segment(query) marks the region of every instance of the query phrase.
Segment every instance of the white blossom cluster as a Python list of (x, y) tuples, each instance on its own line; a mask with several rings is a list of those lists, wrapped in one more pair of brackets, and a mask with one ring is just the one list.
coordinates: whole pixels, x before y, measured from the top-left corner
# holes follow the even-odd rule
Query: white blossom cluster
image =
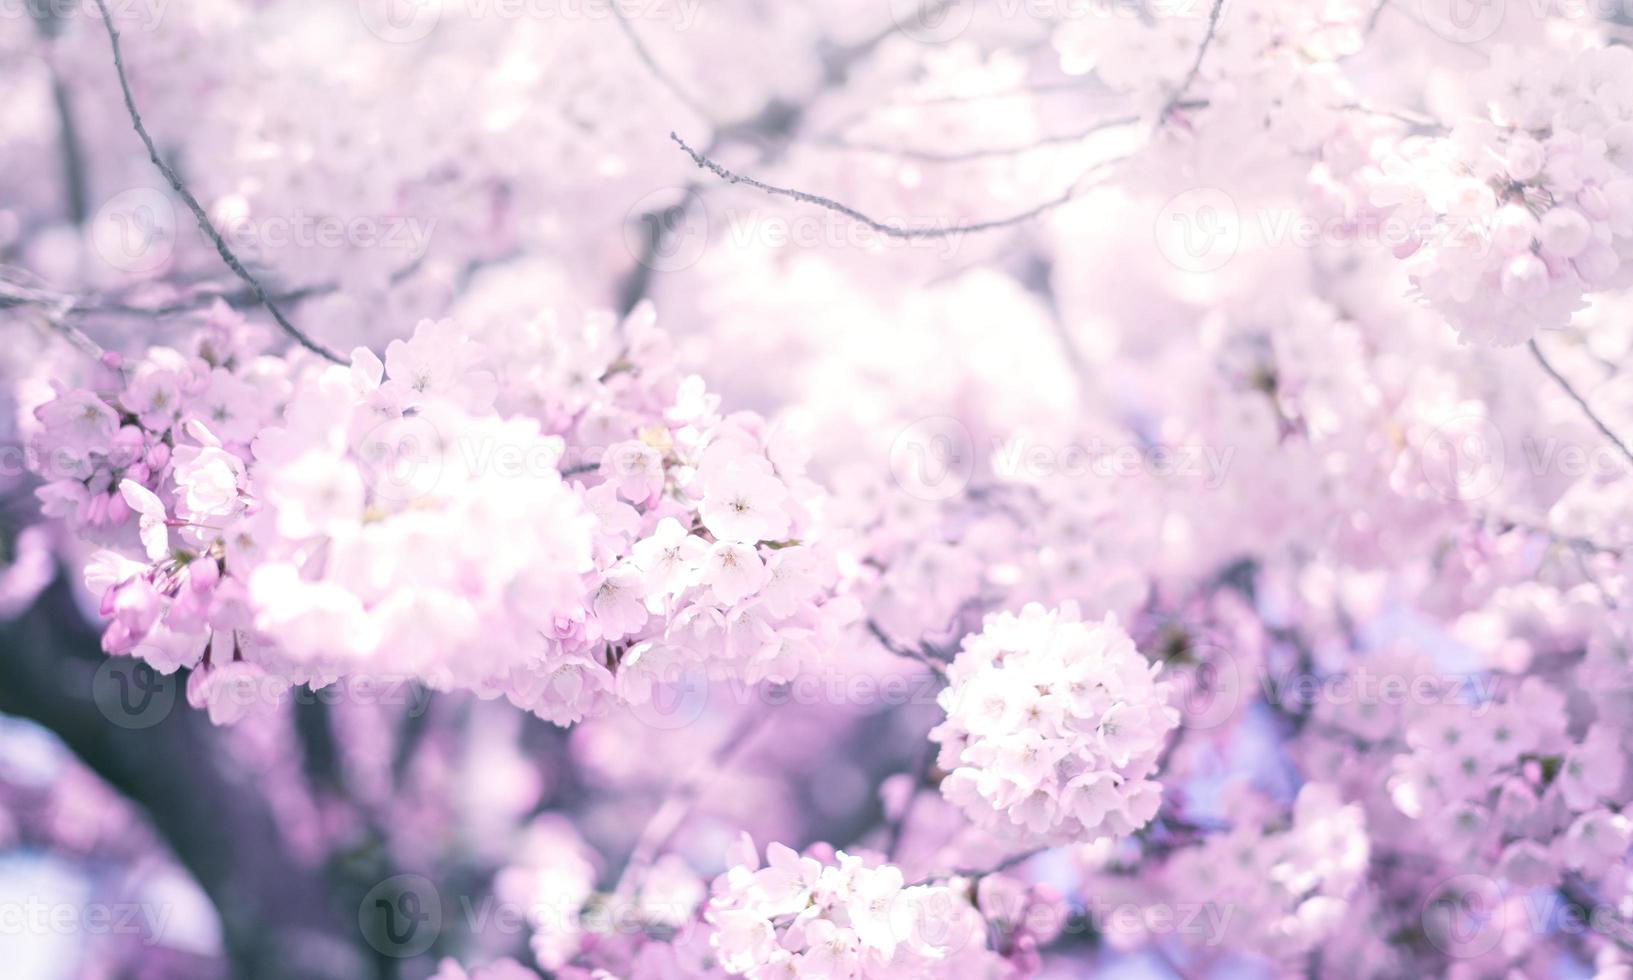
[(949, 686), (938, 698), (948, 717), (930, 733), (940, 745), (939, 766), (948, 772), (941, 791), (975, 823), (996, 833), (1041, 845), (1128, 835), (1153, 819), (1162, 798), (1159, 784), (1151, 779), (1167, 737), (1178, 724), (1179, 713), (1168, 704), (1168, 686), (1156, 680), (1160, 667), (1145, 660), (1113, 615), (1098, 623), (1080, 621), (1077, 605), (1068, 601), (1052, 612), (1033, 602), (1016, 615), (1007, 612), (987, 617), (982, 632), (968, 637), (949, 671)]
[(985, 946), (985, 923), (980, 913), (951, 883), (906, 884), (900, 869), (891, 865), (870, 866), (862, 857), (838, 851), (832, 863), (801, 855), (781, 843), (769, 844), (763, 868), (751, 843), (745, 841), (741, 861), (716, 880), (706, 916), (715, 929), (712, 940), (721, 967), (730, 974), (768, 980), (811, 977), (948, 978), (993, 976), (998, 957)]

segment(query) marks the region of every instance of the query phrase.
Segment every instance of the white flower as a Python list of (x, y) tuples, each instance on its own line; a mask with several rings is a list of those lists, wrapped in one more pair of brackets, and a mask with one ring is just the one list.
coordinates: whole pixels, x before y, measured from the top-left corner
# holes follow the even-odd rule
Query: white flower
[(710, 549), (703, 563), (701, 582), (711, 588), (721, 603), (730, 606), (758, 591), (768, 579), (769, 573), (756, 551), (751, 545), (730, 541), (719, 541)]
[(663, 597), (677, 595), (694, 582), (697, 570), (708, 547), (702, 539), (688, 533), (678, 520), (666, 517), (659, 522), (652, 535), (635, 543), (631, 550), (631, 562), (643, 575), (649, 606), (655, 605), (660, 608)]
[(174, 451), (174, 478), (181, 495), (182, 508), (180, 515), (192, 521), (202, 521), (233, 516), (240, 508), (240, 488), (246, 471), (240, 458), (218, 447), (180, 447)]
[(862, 944), (890, 958), (896, 947), (911, 926), (901, 920), (904, 914), (911, 915), (910, 910), (898, 904), (904, 882), (901, 871), (892, 865), (861, 872), (857, 875), (856, 886), (847, 905), (850, 921)]
[(392, 397), (400, 398), (407, 404), (418, 404), (444, 399), (466, 410), (477, 411), (491, 407), (497, 390), (493, 372), (477, 367), (483, 351), (475, 344), (471, 343), (454, 322), (423, 320), (417, 326), (414, 334), (408, 341), (394, 340), (386, 348), (385, 368), (389, 379), (384, 386)]
[(818, 557), (812, 549), (800, 545), (777, 550), (768, 561), (769, 579), (760, 594), (764, 604), (774, 616), (791, 616), (801, 603), (816, 592), (820, 585), (818, 574)]
[(599, 637), (606, 640), (617, 640), (634, 633), (644, 626), (648, 618), (648, 611), (645, 605), (641, 575), (634, 569), (622, 568), (608, 574), (594, 592), (591, 604)]
[(355, 466), (327, 452), (314, 450), (275, 470), (264, 488), (265, 498), (277, 508), (277, 528), (280, 534), (293, 538), (339, 535), (356, 528), (364, 516), (365, 490), (363, 481)]
[(153, 492), (140, 484), (128, 479), (120, 482), (120, 491), (124, 501), (138, 514), (139, 536), (149, 559), (156, 561), (167, 556), (169, 549), (166, 523), (167, 517), (163, 504)]
[(730, 465), (710, 480), (708, 490), (698, 508), (705, 527), (719, 540), (751, 543), (780, 540), (788, 534), (790, 519), (784, 507), (788, 494), (786, 486), (773, 475), (749, 465)]

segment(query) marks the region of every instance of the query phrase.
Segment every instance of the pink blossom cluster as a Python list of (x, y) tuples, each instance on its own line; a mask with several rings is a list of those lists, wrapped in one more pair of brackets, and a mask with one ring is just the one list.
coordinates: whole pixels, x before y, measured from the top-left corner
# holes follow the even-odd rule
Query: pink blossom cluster
[(1633, 826), (1619, 811), (1626, 801), (1623, 735), (1607, 717), (1572, 733), (1563, 692), (1535, 677), (1526, 679), (1509, 698), (1476, 711), (1443, 709), (1407, 721), (1405, 736), (1409, 751), (1396, 757), (1388, 788), (1397, 808), (1416, 821), (1435, 844), (1463, 860), (1485, 866), (1520, 886), (1553, 886), (1565, 873), (1576, 872), (1598, 877), (1623, 858), (1633, 840)]
[(967, 637), (949, 669), (949, 686), (938, 699), (948, 716), (930, 735), (939, 745), (939, 764), (948, 773), (941, 792), (979, 826), (1032, 844), (1083, 842), (1135, 833), (1155, 816), (1163, 798), (1160, 784), (1152, 779), (1167, 738), (1179, 724), (1179, 712), (1169, 705), (1169, 689), (1156, 679), (1161, 667), (1144, 658), (1113, 615), (1096, 624), (1083, 622), (1074, 603), (1052, 611), (1031, 603), (1020, 612), (988, 616), (981, 632)]
[(1204, 900), (1213, 907), (1229, 911), (1233, 944), (1260, 952), (1274, 960), (1293, 961), (1332, 939), (1353, 913), (1351, 904), (1360, 890), (1371, 855), (1364, 808), (1344, 801), (1340, 790), (1332, 784), (1311, 782), (1301, 788), (1289, 815), (1243, 813), (1245, 819), (1223, 832), (1209, 836), (1200, 846), (1182, 849), (1167, 863), (1164, 872), (1174, 896)]
[(1447, 318), (1464, 341), (1506, 346), (1527, 342), (1539, 331), (1563, 328), (1592, 294), (1625, 286), (1629, 280), (1623, 262), (1633, 240), (1633, 110), (1625, 94), (1633, 84), (1633, 52), (1622, 46), (1605, 46), (1562, 59), (1542, 53), (1501, 48), (1473, 84), (1475, 105), (1444, 134), (1408, 137), (1387, 151), (1370, 177), (1370, 200), (1406, 231), (1397, 247), (1416, 288), (1431, 306)]
[[(383, 360), (359, 347), (348, 366), (258, 355), (232, 315), (217, 310), (191, 353), (160, 347), (130, 365), (109, 359), (98, 388), (65, 388), (41, 408), (38, 459), (72, 464), (39, 491), (49, 510), (110, 547), (92, 558), (86, 576), (111, 619), (103, 643), (110, 653), (136, 653), (163, 671), (203, 665), (190, 682), (195, 697), (228, 719), (298, 683), (318, 686), (352, 673), (418, 677), (435, 687), (499, 695), (563, 725), (616, 701), (643, 702), (685, 663), (754, 681), (787, 678), (822, 652), (856, 613), (832, 593), (836, 570), (817, 540), (819, 488), (804, 475), (800, 451), (753, 414), (720, 416), (699, 382), (667, 371), (664, 343), (644, 311), (624, 322), (590, 317), (576, 332), (545, 316), (490, 345), (475, 342), (451, 321), (423, 321), (410, 339), (391, 342)], [(546, 347), (567, 358), (576, 381), (559, 385), (547, 358), (529, 356)]]

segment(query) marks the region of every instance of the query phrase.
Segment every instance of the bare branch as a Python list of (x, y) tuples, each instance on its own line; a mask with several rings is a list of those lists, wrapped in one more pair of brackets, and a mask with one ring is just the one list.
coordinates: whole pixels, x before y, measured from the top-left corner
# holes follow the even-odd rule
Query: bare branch
[(923, 664), (944, 681), (947, 676), (946, 664), (935, 658), (929, 650), (922, 645), (918, 648), (907, 647), (888, 636), (875, 620), (869, 619), (865, 625), (869, 632), (890, 654), (903, 658), (915, 660)]
[(1013, 854), (990, 867), (982, 869), (958, 868), (951, 871), (931, 875), (911, 883), (908, 887), (923, 885), (945, 880), (951, 877), (961, 877), (979, 879), (995, 874), (1003, 873), (1039, 855), (1054, 849), (1053, 846), (1039, 846)]
[(150, 159), (191, 211), (200, 229), (212, 243), (225, 264), (251, 288), (260, 304), (265, 307), (281, 329), (302, 346), (328, 360), (338, 364), (346, 363), (339, 355), (307, 336), (286, 318), (258, 280), (246, 269), (211, 223), (208, 216), (195, 197), (187, 190), (176, 171), (163, 160), (145, 126), (133, 99), (123, 64), (119, 38), (105, 0), (95, 0), (111, 43), (114, 65), (127, 111), (135, 130), (148, 152)]
[(761, 704), (741, 716), (704, 763), (683, 781), (672, 789), (643, 827), (614, 889), (615, 894), (627, 897), (639, 886), (641, 876), (657, 859), (684, 822), (709, 779), (715, 776), (745, 750), (773, 714)]
[(611, 3), (610, 8), (620, 29), (630, 43), (637, 56), (655, 80), (669, 92), (673, 97), (699, 116), (713, 124), (715, 120), (699, 99), (686, 90), (669, 72), (660, 65), (628, 19), (619, 3)]
[(1609, 427), (1563, 375), (1559, 373), (1543, 354), (1534, 338), (1528, 344), (1531, 353), (1540, 366), (1569, 397), (1577, 404), (1588, 419), (1621, 453), (1629, 462), (1633, 464), (1633, 451)]
[(728, 183), (745, 185), (775, 196), (779, 196), (824, 208), (849, 217), (888, 237), (904, 240), (920, 240), (942, 238), (1009, 227), (1023, 223), (1073, 200), (1088, 186), (1091, 177), (1127, 158), (1122, 156), (1099, 162), (1084, 172), (1058, 196), (1014, 215), (967, 224), (922, 228), (912, 228), (877, 220), (847, 205), (826, 197), (795, 189), (768, 184), (751, 177), (734, 173), (695, 150), (672, 131), (671, 138), (702, 168), (708, 170)]
[(40, 325), (62, 337), (72, 346), (94, 359), (100, 359), (105, 352), (98, 344), (71, 322), (74, 313), (72, 300), (66, 297), (31, 288), (10, 278), (6, 270), (0, 268), (0, 312), (7, 310), (31, 311), (37, 318)]

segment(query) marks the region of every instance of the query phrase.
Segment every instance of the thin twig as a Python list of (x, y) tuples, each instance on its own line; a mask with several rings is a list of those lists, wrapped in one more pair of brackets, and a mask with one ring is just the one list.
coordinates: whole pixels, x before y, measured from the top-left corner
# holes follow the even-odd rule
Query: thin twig
[(768, 184), (752, 177), (736, 174), (695, 150), (673, 131), (670, 136), (693, 160), (699, 167), (708, 170), (727, 183), (745, 185), (775, 196), (779, 196), (831, 210), (857, 221), (885, 236), (903, 240), (919, 240), (943, 238), (998, 229), (1018, 225), (1069, 202), (1077, 197), (1097, 171), (1106, 169), (1127, 158), (1122, 156), (1099, 162), (1084, 172), (1059, 195), (1014, 215), (972, 223), (928, 228), (912, 228), (877, 220), (858, 210), (827, 197), (791, 188)]
[(1165, 123), (1169, 115), (1184, 99), (1190, 88), (1199, 76), (1205, 58), (1215, 38), (1225, 0), (1215, 0), (1210, 10), (1205, 34), (1196, 52), (1193, 62), (1174, 93), (1163, 106), (1156, 119), (1156, 128), (1160, 129)]
[(1595, 412), (1583, 397), (1562, 374), (1555, 369), (1542, 352), (1534, 338), (1527, 344), (1534, 358), (1543, 369), (1570, 398), (1578, 405), (1589, 420), (1606, 438), (1610, 440), (1629, 462), (1633, 464), (1633, 452), (1609, 427)]
[(149, 153), (150, 159), (191, 211), (200, 229), (211, 241), (225, 264), (252, 289), (257, 299), (268, 311), (276, 323), (300, 345), (330, 361), (339, 364), (347, 363), (339, 355), (310, 338), (290, 322), (278, 308), (259, 281), (246, 269), (211, 223), (205, 211), (195, 197), (187, 190), (176, 171), (163, 160), (145, 126), (133, 98), (123, 64), (118, 32), (104, 0), (95, 0), (111, 43), (114, 65), (127, 111), (135, 130)]
[(923, 648), (916, 649), (902, 645), (887, 635), (875, 620), (869, 619), (865, 625), (869, 632), (889, 653), (897, 656), (918, 661), (926, 666), (939, 677), (945, 680), (947, 676), (946, 665), (935, 659)]
[(1053, 846), (1039, 846), (1011, 855), (988, 868), (981, 869), (961, 868), (931, 875), (914, 882), (910, 886), (924, 885), (952, 877), (961, 877), (979, 880), (988, 876), (1005, 872), (1043, 853), (1052, 850)]
[(773, 714), (762, 705), (741, 716), (705, 762), (687, 778), (671, 790), (643, 827), (614, 889), (615, 894), (627, 897), (638, 887), (640, 877), (656, 860), (690, 813), (705, 783), (717, 775), (752, 742), (753, 738)]
[(681, 103), (697, 115), (713, 124), (713, 117), (700, 100), (687, 91), (669, 72), (660, 65), (628, 19), (619, 3), (611, 3), (611, 7), (615, 20), (636, 54), (653, 78)]
[(102, 347), (69, 321), (71, 311), (62, 304), (18, 296), (0, 292), (0, 311), (13, 309), (33, 311), (43, 326), (60, 336), (72, 346), (93, 359), (100, 359), (105, 353)]

